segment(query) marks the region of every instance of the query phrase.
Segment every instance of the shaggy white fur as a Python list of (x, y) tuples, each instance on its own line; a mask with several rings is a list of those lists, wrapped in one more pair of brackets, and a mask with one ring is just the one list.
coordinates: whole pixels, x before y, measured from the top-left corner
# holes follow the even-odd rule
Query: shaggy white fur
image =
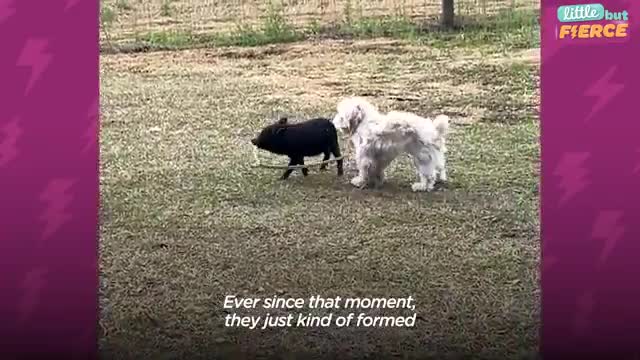
[(363, 187), (367, 186), (378, 187), (384, 182), (384, 170), (396, 157), (403, 153), (408, 154), (414, 163), (419, 180), (411, 186), (413, 191), (432, 191), (437, 180), (447, 181), (446, 158), (446, 137), (449, 127), (449, 117), (445, 115), (440, 115), (432, 119), (422, 117), (412, 113), (396, 111), (391, 111), (386, 114), (380, 113), (376, 107), (365, 99), (356, 97), (351, 97), (342, 100), (337, 106), (337, 113), (332, 121), (336, 128), (349, 134), (355, 150), (355, 160), (358, 171), (358, 175), (351, 180), (351, 184), (357, 187)]

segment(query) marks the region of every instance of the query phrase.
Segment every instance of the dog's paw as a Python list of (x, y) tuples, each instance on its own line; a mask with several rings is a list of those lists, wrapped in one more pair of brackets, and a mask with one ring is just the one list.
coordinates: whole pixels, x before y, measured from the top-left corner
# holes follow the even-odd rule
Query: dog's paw
[(429, 186), (428, 184), (420, 182), (416, 182), (418, 183), (413, 183), (411, 187), (412, 191), (417, 192), (428, 192), (432, 190), (433, 190), (433, 186)]
[(350, 182), (354, 187), (362, 188), (365, 184), (365, 182), (363, 178), (359, 176), (352, 178)]

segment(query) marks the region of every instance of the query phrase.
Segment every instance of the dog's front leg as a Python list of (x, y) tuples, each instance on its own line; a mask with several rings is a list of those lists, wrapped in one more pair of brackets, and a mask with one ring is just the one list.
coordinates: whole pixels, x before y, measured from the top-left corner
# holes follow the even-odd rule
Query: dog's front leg
[(419, 180), (418, 182), (414, 183), (411, 187), (414, 192), (422, 192), (424, 191), (429, 192), (433, 190), (435, 185), (436, 176), (435, 167), (432, 160), (429, 155), (424, 153), (414, 157), (414, 163)]
[(443, 167), (439, 169), (437, 180), (438, 180), (443, 183), (448, 181), (448, 177), (446, 167)]
[(358, 187), (362, 187), (365, 183), (363, 175), (364, 175), (362, 164), (363, 162), (361, 158), (361, 151), (357, 143), (353, 140), (352, 140), (354, 147), (354, 160), (356, 168), (358, 172), (358, 175), (351, 179), (350, 182), (353, 186)]
[(369, 159), (361, 152), (356, 152), (356, 164), (358, 171), (358, 175), (351, 180), (351, 184), (356, 187), (361, 188), (365, 187), (369, 182), (371, 165)]
[(435, 183), (435, 177), (433, 176), (424, 176), (423, 174), (419, 174), (419, 182), (414, 183), (411, 187), (412, 191), (417, 192), (430, 192), (434, 189)]
[(446, 159), (445, 154), (446, 153), (442, 152), (437, 153), (436, 177), (436, 181), (438, 181), (443, 182), (443, 183), (448, 181), (448, 177), (446, 165)]

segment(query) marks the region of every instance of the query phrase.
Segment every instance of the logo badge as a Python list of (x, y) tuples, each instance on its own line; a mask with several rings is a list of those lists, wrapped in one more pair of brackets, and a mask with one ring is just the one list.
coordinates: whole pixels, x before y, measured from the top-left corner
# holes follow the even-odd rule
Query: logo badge
[(561, 24), (557, 33), (557, 38), (562, 39), (582, 39), (605, 38), (624, 38), (628, 36), (627, 31), (629, 18), (627, 10), (615, 11), (606, 10), (602, 4), (593, 3), (591, 4), (584, 4), (560, 6), (557, 11), (557, 16), (558, 20)]

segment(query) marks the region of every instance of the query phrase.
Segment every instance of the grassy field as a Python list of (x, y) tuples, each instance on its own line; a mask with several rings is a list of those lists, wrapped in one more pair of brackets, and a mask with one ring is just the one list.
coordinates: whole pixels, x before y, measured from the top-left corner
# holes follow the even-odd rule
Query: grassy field
[[(410, 36), (421, 30), (437, 25), (441, 2), (434, 0), (267, 0), (106, 0), (101, 2), (101, 41), (104, 48), (130, 49), (131, 45), (143, 46), (143, 49), (158, 48), (192, 47), (196, 44), (207, 46), (216, 45), (254, 45), (274, 42), (293, 41), (321, 35), (344, 36), (399, 35)], [(511, 23), (519, 20), (511, 18), (514, 13), (538, 11), (539, 0), (455, 0), (455, 9), (459, 25), (473, 23), (477, 25), (493, 27), (498, 23)], [(499, 29), (487, 29), (491, 32), (503, 31)]]
[[(457, 33), (446, 39), (432, 33), (410, 38), (340, 39), (311, 40), (254, 47), (222, 47), (176, 51), (104, 55), (101, 60), (102, 124), (101, 136), (102, 182), (101, 248), (104, 316), (101, 325), (103, 352), (106, 357), (159, 359), (232, 357), (289, 353), (359, 355), (432, 355), (437, 358), (475, 354), (478, 358), (521, 358), (536, 352), (539, 320), (538, 275), (539, 245), (538, 218), (539, 127), (538, 122), (539, 84), (537, 27), (520, 27), (489, 36), (473, 32)], [(431, 194), (410, 192), (414, 172), (408, 159), (400, 158), (387, 170), (388, 183), (381, 190), (356, 190), (348, 182), (355, 170), (348, 166), (345, 178), (336, 178), (334, 165), (325, 174), (313, 169), (306, 179), (296, 172), (286, 183), (278, 180), (279, 171), (255, 169), (250, 137), (280, 114), (301, 117), (331, 115), (339, 98), (350, 95), (366, 96), (384, 110), (397, 109), (428, 115), (447, 113), (454, 119), (448, 154), (450, 182), (446, 188)], [(285, 329), (253, 332), (223, 327), (222, 300), (227, 293), (248, 296), (415, 296), (420, 319), (414, 328)], [(276, 164), (286, 159), (261, 155)], [(351, 155), (345, 141), (341, 141), (347, 157)]]

